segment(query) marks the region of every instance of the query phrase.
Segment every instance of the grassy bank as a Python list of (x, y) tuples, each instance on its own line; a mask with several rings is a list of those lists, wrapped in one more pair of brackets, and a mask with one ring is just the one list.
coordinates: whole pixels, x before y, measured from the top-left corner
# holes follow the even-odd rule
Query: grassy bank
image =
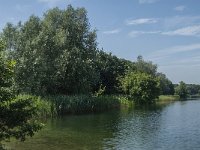
[(20, 95), (16, 97), (20, 99), (25, 99), (29, 98), (33, 99), (35, 107), (39, 108), (38, 116), (44, 117), (65, 115), (68, 114), (77, 114), (92, 113), (105, 111), (116, 108), (125, 107), (129, 107), (133, 105), (133, 101), (130, 100), (124, 96), (107, 95), (95, 97), (95, 96), (82, 95), (72, 96), (60, 95), (43, 97), (30, 95)]
[(158, 101), (173, 101), (180, 100), (180, 96), (176, 95), (160, 95), (158, 99)]

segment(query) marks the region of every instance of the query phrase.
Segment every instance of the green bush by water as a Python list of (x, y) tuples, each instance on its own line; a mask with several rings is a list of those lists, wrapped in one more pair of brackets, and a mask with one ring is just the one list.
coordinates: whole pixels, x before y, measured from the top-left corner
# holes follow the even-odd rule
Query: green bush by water
[(39, 111), (38, 112), (37, 116), (40, 117), (44, 118), (45, 117), (49, 117), (55, 114), (55, 111), (53, 111), (51, 102), (47, 101), (46, 99), (39, 96), (25, 94), (21, 94), (17, 96), (16, 99), (32, 99), (34, 102), (35, 107), (37, 107)]

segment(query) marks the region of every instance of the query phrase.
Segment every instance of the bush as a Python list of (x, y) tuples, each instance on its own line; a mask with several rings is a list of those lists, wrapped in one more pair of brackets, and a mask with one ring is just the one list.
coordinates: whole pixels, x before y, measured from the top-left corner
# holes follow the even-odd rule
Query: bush
[(159, 86), (159, 82), (158, 78), (152, 76), (145, 73), (141, 73), (131, 72), (130, 73), (126, 73), (128, 74), (123, 78), (120, 79), (121, 83), (122, 90), (138, 103), (150, 103), (154, 101), (159, 95), (159, 90), (160, 92)]
[(51, 102), (47, 101), (46, 99), (41, 97), (41, 96), (30, 95), (26, 94), (21, 94), (17, 96), (16, 99), (31, 99), (32, 101), (32, 105), (37, 108), (37, 115), (35, 115), (39, 118), (44, 118), (54, 116), (56, 112), (54, 111), (56, 110), (52, 109), (52, 105)]

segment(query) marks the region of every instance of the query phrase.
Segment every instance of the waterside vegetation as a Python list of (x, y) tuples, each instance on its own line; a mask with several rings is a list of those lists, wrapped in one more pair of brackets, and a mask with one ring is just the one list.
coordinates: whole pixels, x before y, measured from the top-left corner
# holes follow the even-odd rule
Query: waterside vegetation
[[(25, 140), (26, 136), (32, 136), (44, 125), (40, 122), (41, 118), (70, 114), (75, 114), (92, 113), (106, 111), (114, 108), (129, 107), (136, 105), (150, 104), (156, 102), (156, 100), (178, 100), (180, 95), (184, 99), (187, 95), (187, 89), (185, 83), (181, 82), (175, 89), (173, 84), (164, 74), (157, 71), (157, 65), (150, 61), (146, 61), (139, 55), (136, 61), (125, 60), (99, 49), (96, 39), (96, 30), (91, 29), (87, 16), (87, 11), (83, 8), (73, 8), (70, 4), (66, 9), (62, 10), (55, 8), (49, 10), (40, 18), (33, 15), (25, 23), (19, 22), (16, 26), (8, 22), (0, 36), (0, 118), (0, 141), (13, 137), (18, 139)], [(175, 91), (179, 96), (160, 96), (161, 95), (174, 95)]]

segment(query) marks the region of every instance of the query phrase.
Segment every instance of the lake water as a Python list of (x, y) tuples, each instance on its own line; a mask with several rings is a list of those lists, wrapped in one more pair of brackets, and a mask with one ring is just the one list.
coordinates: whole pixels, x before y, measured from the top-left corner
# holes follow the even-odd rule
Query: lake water
[(91, 150), (101, 149), (110, 150), (114, 149), (125, 150), (189, 150), (193, 150), (200, 149), (200, 100), (191, 100), (189, 101), (180, 101), (146, 108), (122, 109), (104, 113), (88, 115), (70, 116), (47, 121), (46, 127), (32, 138), (27, 139), (27, 141), (23, 143), (19, 142), (13, 142), (9, 144), (9, 147), (18, 150)]

